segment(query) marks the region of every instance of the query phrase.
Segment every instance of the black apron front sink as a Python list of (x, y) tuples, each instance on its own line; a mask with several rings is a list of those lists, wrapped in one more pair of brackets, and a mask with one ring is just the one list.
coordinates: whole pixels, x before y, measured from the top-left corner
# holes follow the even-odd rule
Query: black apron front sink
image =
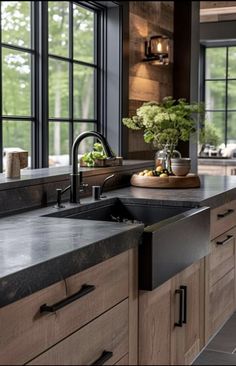
[(175, 206), (161, 206), (150, 200), (124, 198), (120, 199), (116, 198), (113, 198), (91, 203), (56, 212), (46, 216), (85, 220), (91, 220), (117, 222), (126, 224), (139, 223), (143, 223), (145, 226), (141, 244), (139, 248), (139, 288), (143, 290), (153, 290), (169, 279), (209, 253), (210, 237), (210, 209), (206, 207), (200, 208), (190, 208)]

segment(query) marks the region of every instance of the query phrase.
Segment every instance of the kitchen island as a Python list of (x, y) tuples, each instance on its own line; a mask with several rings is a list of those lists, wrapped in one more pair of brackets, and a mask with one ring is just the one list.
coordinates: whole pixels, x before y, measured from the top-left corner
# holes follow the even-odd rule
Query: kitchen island
[[(131, 224), (52, 217), (46, 217), (56, 211), (53, 207), (47, 207), (0, 219), (0, 229), (2, 234), (0, 244), (0, 297), (1, 301), (0, 320), (3, 329), (5, 324), (3, 319), (11, 319), (12, 324), (8, 330), (8, 336), (0, 346), (0, 364), (17, 363), (44, 364), (59, 364), (63, 362), (69, 364), (76, 362), (72, 356), (76, 342), (81, 341), (81, 333), (90, 336), (94, 333), (94, 328), (103, 326), (115, 316), (120, 319), (105, 338), (111, 339), (114, 333), (119, 335), (110, 346), (114, 348), (114, 356), (107, 352), (103, 355), (101, 345), (94, 344), (92, 339), (91, 346), (85, 353), (84, 358), (77, 358), (77, 362), (91, 362), (103, 356), (113, 364), (120, 362), (132, 364), (137, 364), (139, 358), (141, 364), (160, 364), (171, 360), (175, 363), (183, 359), (173, 351), (178, 346), (177, 334), (180, 327), (176, 327), (174, 336), (163, 329), (166, 333), (165, 344), (161, 343), (159, 330), (154, 336), (156, 350), (149, 359), (147, 344), (142, 344), (148, 336), (142, 324), (149, 321), (149, 312), (145, 312), (145, 318), (138, 310), (138, 294), (137, 249), (140, 244), (144, 226), (140, 223)], [(234, 252), (235, 242), (234, 229), (235, 223), (236, 177), (219, 177), (201, 176), (201, 189), (170, 190), (148, 189), (129, 187), (107, 193), (107, 199), (118, 198), (126, 198), (136, 203), (156, 204), (160, 206), (193, 208), (206, 206), (211, 208), (211, 231), (209, 241), (209, 255), (187, 268), (188, 278), (182, 272), (153, 291), (139, 291), (139, 307), (146, 310), (152, 302), (154, 307), (150, 308), (150, 315), (155, 315), (152, 321), (159, 323), (162, 317), (172, 323), (173, 309), (166, 306), (176, 296), (171, 287), (186, 279), (190, 288), (196, 288), (196, 295), (202, 297), (198, 309), (199, 317), (195, 316), (199, 321), (191, 335), (199, 334), (186, 349), (184, 359), (186, 363), (191, 362), (210, 337), (232, 313), (235, 308), (234, 294), (235, 284), (235, 257)], [(78, 296), (82, 313), (75, 315), (78, 310), (73, 294), (82, 291), (83, 297)], [(42, 306), (55, 304), (57, 306), (44, 313)], [(91, 198), (84, 198), (81, 203), (85, 207), (92, 202)], [(60, 302), (69, 298), (73, 302), (60, 307)], [(218, 302), (218, 309), (209, 301), (213, 296)], [(101, 282), (97, 284), (97, 292), (93, 286), (99, 280), (104, 281), (100, 295)], [(76, 205), (66, 204), (65, 210), (73, 210)], [(154, 314), (153, 310), (159, 304), (161, 310)], [(93, 346), (95, 352), (88, 358)], [(222, 294), (225, 303), (219, 302)], [(25, 321), (23, 314), (31, 318)], [(73, 313), (78, 320), (73, 322)], [(190, 338), (188, 331), (184, 337)], [(36, 337), (40, 334), (40, 342)], [(222, 241), (224, 245), (216, 244)], [(139, 353), (137, 347), (139, 338)], [(28, 342), (33, 342), (30, 348)], [(94, 203), (100, 205), (101, 201)], [(189, 284), (194, 281), (194, 286)], [(162, 299), (167, 298), (167, 303)]]

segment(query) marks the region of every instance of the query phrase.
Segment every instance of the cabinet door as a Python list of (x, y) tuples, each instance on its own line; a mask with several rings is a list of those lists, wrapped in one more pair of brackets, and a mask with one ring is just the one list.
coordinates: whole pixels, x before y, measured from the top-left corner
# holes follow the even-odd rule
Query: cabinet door
[[(190, 365), (200, 351), (203, 346), (204, 340), (204, 265), (204, 261), (202, 260), (196, 263), (195, 263), (179, 274), (175, 280), (175, 294), (177, 290), (182, 292), (182, 306), (180, 310), (181, 303), (180, 305), (178, 296), (175, 296), (175, 324), (173, 332), (174, 336), (173, 338), (172, 357), (172, 364), (181, 365)], [(182, 311), (182, 323), (178, 324), (179, 311)]]
[(171, 289), (172, 282), (168, 281), (153, 291), (140, 291), (139, 296), (139, 365), (170, 365), (171, 359), (171, 317), (172, 287)]
[(235, 268), (235, 262), (236, 258), (235, 254), (236, 234), (236, 229), (233, 228), (215, 239), (211, 242), (211, 252), (206, 258), (206, 285), (205, 306), (206, 304), (205, 313), (205, 336), (206, 342), (217, 331), (232, 314), (235, 310), (236, 301), (235, 297), (236, 293)]

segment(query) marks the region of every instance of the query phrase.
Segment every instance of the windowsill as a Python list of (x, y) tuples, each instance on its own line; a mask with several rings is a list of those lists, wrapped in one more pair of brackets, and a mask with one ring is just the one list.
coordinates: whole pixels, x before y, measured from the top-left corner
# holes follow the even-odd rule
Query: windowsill
[[(57, 167), (38, 169), (27, 169), (21, 170), (21, 177), (13, 179), (6, 178), (4, 173), (0, 174), (0, 191), (10, 189), (35, 185), (51, 182), (68, 180), (71, 172), (71, 166), (66, 166), (64, 167)], [(149, 166), (153, 164), (153, 161), (145, 160), (124, 160), (122, 166), (109, 167), (103, 168), (80, 168), (80, 171), (82, 171), (85, 177), (97, 176), (103, 174), (117, 172), (126, 172), (132, 169), (136, 169), (138, 170)]]

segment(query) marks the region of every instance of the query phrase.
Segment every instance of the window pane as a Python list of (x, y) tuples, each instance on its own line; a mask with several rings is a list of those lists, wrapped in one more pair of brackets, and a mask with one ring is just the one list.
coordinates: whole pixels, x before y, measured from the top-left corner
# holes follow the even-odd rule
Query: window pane
[(229, 112), (228, 115), (228, 124), (227, 137), (228, 143), (236, 143), (236, 112)]
[(49, 59), (49, 117), (52, 118), (52, 117), (65, 118), (69, 116), (69, 63), (53, 59)]
[(59, 122), (49, 122), (49, 166), (62, 166), (69, 165), (69, 123)]
[(224, 109), (225, 107), (225, 81), (206, 81), (205, 88), (205, 103), (206, 109), (215, 110)]
[(94, 63), (94, 12), (91, 11), (79, 6), (74, 4), (73, 7), (74, 39), (74, 58), (85, 62)]
[(220, 144), (225, 142), (225, 113), (223, 112), (207, 112), (206, 115), (206, 121), (210, 122), (215, 128), (220, 138)]
[(83, 119), (94, 119), (94, 70), (92, 67), (88, 67), (80, 65), (74, 64), (74, 118)]
[(229, 47), (229, 51), (228, 68), (228, 77), (231, 78), (236, 78), (236, 47)]
[(69, 40), (69, 3), (64, 1), (60, 2), (52, 1), (48, 1), (48, 13), (49, 35), (48, 39), (49, 45), (49, 53), (61, 56), (68, 57), (69, 55), (69, 46), (68, 48)]
[(211, 78), (215, 79), (216, 78), (220, 78), (224, 79), (226, 76), (226, 48), (224, 47), (220, 47), (218, 48), (206, 48), (206, 66), (205, 64), (206, 72), (206, 77), (207, 79)]
[[(75, 123), (73, 124), (74, 128), (74, 139), (78, 136), (83, 132), (88, 131), (95, 131), (96, 129), (96, 125), (92, 123)], [(94, 141), (95, 143), (94, 138), (85, 138), (81, 143), (79, 149), (79, 154), (83, 154), (86, 152), (90, 151), (93, 147)]]
[(236, 110), (236, 81), (229, 81), (228, 84), (228, 109), (229, 109), (233, 110), (232, 109)]
[[(28, 155), (29, 157), (28, 162), (28, 166), (32, 165), (31, 164), (30, 159), (31, 161), (31, 122), (25, 121), (27, 122), (19, 121), (3, 121), (3, 149), (4, 155), (7, 151), (20, 149), (28, 151)], [(5, 158), (4, 156), (3, 160), (4, 170), (5, 168)]]
[(30, 116), (31, 114), (31, 56), (25, 53), (3, 48), (2, 51), (3, 73), (2, 78), (3, 78), (2, 83), (3, 113), (5, 115), (17, 115)]
[(1, 6), (2, 38), (2, 42), (17, 45), (23, 47), (30, 48), (31, 39), (30, 34), (31, 25), (30, 12), (30, 1), (1, 1)]

